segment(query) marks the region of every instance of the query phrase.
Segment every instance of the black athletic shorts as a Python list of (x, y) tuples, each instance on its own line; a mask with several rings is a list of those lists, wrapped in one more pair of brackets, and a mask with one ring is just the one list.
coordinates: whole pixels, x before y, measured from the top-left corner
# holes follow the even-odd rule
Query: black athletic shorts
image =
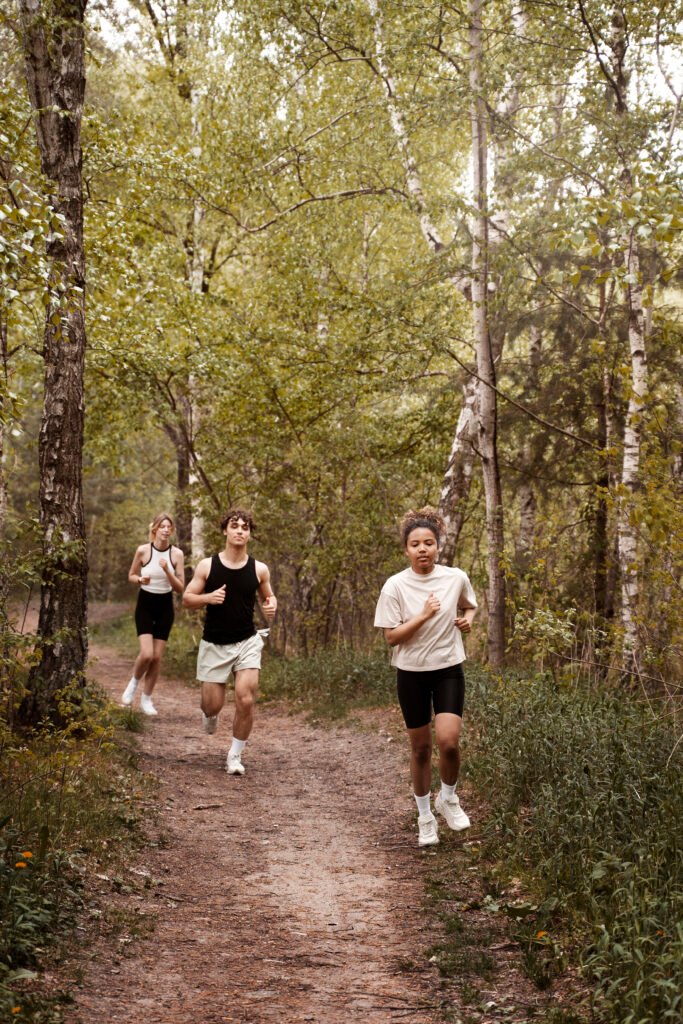
[(138, 636), (145, 634), (151, 634), (154, 639), (167, 641), (174, 621), (173, 591), (162, 594), (152, 593), (141, 589), (138, 594), (138, 599), (135, 612), (135, 622)]
[(451, 713), (463, 717), (465, 681), (462, 664), (457, 665), (430, 671), (409, 671), (397, 668), (397, 689), (399, 702), (407, 729), (419, 728), (430, 723), (432, 718), (432, 706), (434, 714)]

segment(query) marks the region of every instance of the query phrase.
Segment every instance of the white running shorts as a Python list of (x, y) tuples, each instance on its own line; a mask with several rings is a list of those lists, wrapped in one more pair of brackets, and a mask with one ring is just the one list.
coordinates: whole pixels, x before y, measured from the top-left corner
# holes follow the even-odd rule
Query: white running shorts
[(199, 644), (196, 677), (201, 682), (208, 682), (222, 684), (228, 683), (231, 673), (246, 669), (261, 669), (261, 653), (265, 643), (262, 636), (257, 633), (255, 635), (237, 643), (225, 645), (213, 644), (202, 639)]

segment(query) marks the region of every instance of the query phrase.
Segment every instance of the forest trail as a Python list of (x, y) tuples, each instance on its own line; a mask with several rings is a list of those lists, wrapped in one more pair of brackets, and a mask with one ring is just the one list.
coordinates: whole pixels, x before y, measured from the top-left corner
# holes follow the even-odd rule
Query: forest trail
[[(409, 1022), (431, 1024), (444, 1020), (439, 1005), (445, 996), (436, 967), (425, 954), (439, 930), (422, 911), (425, 870), (433, 853), (417, 847), (405, 756), (387, 731), (315, 728), (281, 710), (261, 705), (244, 757), (246, 776), (228, 777), (223, 767), (230, 734), (231, 707), (226, 705), (215, 736), (206, 736), (201, 728), (197, 694), (181, 683), (163, 678), (154, 696), (159, 712), (140, 737), (141, 767), (158, 781), (158, 805), (144, 823), (149, 844), (103, 895), (103, 926), (87, 926), (81, 981), (66, 1017), (67, 1024), (118, 1024), (143, 1020), (148, 1024), (258, 1024), (308, 1021), (329, 1024)], [(131, 658), (94, 645), (91, 673), (116, 701), (129, 674)], [(114, 937), (104, 923), (114, 908), (132, 935)], [(399, 735), (397, 720), (387, 713), (387, 726)]]

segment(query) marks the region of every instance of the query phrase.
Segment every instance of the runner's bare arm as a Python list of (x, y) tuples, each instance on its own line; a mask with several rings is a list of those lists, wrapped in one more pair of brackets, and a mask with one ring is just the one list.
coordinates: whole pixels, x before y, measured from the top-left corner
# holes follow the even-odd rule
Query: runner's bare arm
[(259, 581), (258, 596), (259, 603), (265, 617), (268, 621), (272, 621), (276, 613), (277, 607), (277, 600), (272, 590), (270, 582), (270, 573), (266, 564), (261, 562), (256, 562), (256, 567), (257, 577)]
[(128, 581), (133, 584), (138, 585), (142, 582), (143, 577), (141, 574), (142, 563), (145, 550), (148, 546), (146, 543), (138, 547), (135, 553), (128, 575)]
[(225, 599), (225, 585), (212, 592), (206, 593), (205, 588), (210, 569), (211, 559), (206, 557), (198, 563), (193, 576), (183, 595), (183, 605), (189, 608), (196, 609), (204, 607), (210, 604), (223, 604)]
[(180, 548), (174, 547), (170, 550), (173, 557), (175, 569), (173, 569), (167, 560), (163, 558), (159, 560), (159, 564), (165, 573), (169, 583), (175, 592), (182, 593), (184, 588), (184, 554)]
[(468, 633), (471, 631), (472, 623), (477, 611), (476, 606), (471, 605), (467, 598), (461, 598), (458, 605), (458, 615), (454, 621), (455, 626), (463, 633)]

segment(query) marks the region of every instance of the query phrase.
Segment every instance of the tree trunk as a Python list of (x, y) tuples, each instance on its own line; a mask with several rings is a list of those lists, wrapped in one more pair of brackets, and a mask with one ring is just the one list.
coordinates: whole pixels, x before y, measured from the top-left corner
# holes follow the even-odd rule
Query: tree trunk
[[(188, 554), (192, 551), (192, 512), (190, 498), (191, 458), (189, 447), (184, 429), (167, 423), (165, 427), (166, 433), (173, 443), (176, 455), (176, 498), (175, 515), (176, 537), (177, 544)], [(190, 558), (186, 563), (189, 569)]]
[[(203, 244), (202, 230), (205, 214), (204, 206), (199, 199), (195, 199), (193, 204), (190, 237), (190, 250), (187, 269), (190, 291), (199, 303), (205, 291), (206, 256)], [(199, 476), (192, 466), (187, 484), (189, 491), (187, 495), (179, 495), (179, 500), (184, 501), (191, 518), (191, 545), (190, 560), (194, 566), (204, 556), (205, 548), (206, 524), (202, 513), (195, 510), (192, 499), (198, 488)], [(190, 100), (192, 109), (192, 129), (194, 146), (197, 150), (200, 145), (198, 98), (197, 92), (192, 88)], [(190, 398), (190, 420), (192, 427), (191, 437), (193, 442), (199, 426), (201, 413), (198, 404)], [(195, 392), (195, 379), (190, 375), (188, 385), (189, 396), (193, 396)]]
[(36, 117), (37, 138), (43, 172), (56, 189), (50, 203), (63, 220), (58, 230), (48, 238), (46, 249), (50, 270), (44, 336), (44, 402), (39, 441), (40, 493), (40, 520), (43, 534), (44, 564), (38, 629), (41, 642), (41, 660), (31, 671), (21, 717), (32, 724), (47, 718), (57, 723), (63, 719), (60, 691), (70, 686), (82, 687), (87, 656), (87, 568), (82, 490), (82, 460), (84, 413), (85, 298), (81, 126), (85, 87), (84, 16), (87, 0), (53, 0), (49, 6), (39, 0), (19, 0), (28, 91)]
[(505, 579), (503, 565), (504, 548), (502, 495), (497, 452), (497, 400), (495, 367), (488, 318), (487, 288), (488, 282), (488, 230), (487, 133), (486, 110), (481, 80), (482, 46), (482, 0), (470, 0), (470, 72), (473, 186), (475, 213), (472, 231), (472, 302), (478, 376), (481, 382), (479, 392), (478, 449), (481, 460), (485, 495), (488, 548), (488, 596), (487, 658), (493, 666), (501, 666), (505, 655)]
[[(7, 481), (5, 469), (6, 452), (5, 447), (6, 425), (5, 418), (0, 417), (0, 541), (4, 539), (5, 533), (7, 513)], [(8, 349), (8, 336), (7, 321), (4, 315), (0, 311), (0, 357), (2, 364), (2, 382), (0, 395), (3, 399), (9, 390)]]
[[(621, 621), (623, 633), (622, 669), (628, 673), (638, 670), (640, 658), (640, 645), (637, 620), (640, 591), (639, 545), (633, 513), (633, 500), (640, 484), (640, 460), (648, 379), (640, 252), (635, 228), (625, 230), (622, 239), (626, 277), (626, 294), (628, 306), (628, 331), (631, 367), (631, 385), (624, 429), (621, 492), (617, 505), (617, 528), (619, 565), (621, 576)], [(623, 126), (625, 139), (629, 120), (628, 114), (626, 58), (628, 39), (626, 22), (622, 11), (615, 7), (612, 17), (612, 87), (614, 91), (616, 118)], [(626, 197), (633, 193), (633, 177), (627, 144), (622, 143), (620, 150), (623, 162), (621, 180)]]
[[(615, 421), (612, 371), (606, 362), (603, 367), (601, 387), (596, 406), (600, 447), (602, 451), (602, 469), (597, 486), (597, 505), (594, 526), (593, 548), (595, 571), (594, 585), (595, 597), (595, 611), (607, 621), (614, 619), (618, 554), (615, 550), (615, 529), (610, 525), (611, 503), (609, 496), (614, 493), (616, 475), (612, 451), (617, 442), (618, 428)], [(604, 325), (610, 298), (604, 284), (600, 287), (600, 324)], [(603, 336), (603, 346), (607, 352), (606, 340)]]
[(474, 465), (474, 455), (473, 442), (476, 437), (476, 427), (478, 419), (478, 383), (475, 378), (470, 377), (463, 388), (463, 402), (455, 431), (449, 459), (440, 492), (439, 509), (446, 523), (445, 537), (440, 554), (441, 564), (453, 565), (459, 536), (463, 525)]
[(631, 236), (625, 256), (629, 313), (629, 342), (631, 361), (631, 387), (625, 423), (621, 486), (624, 494), (618, 505), (618, 546), (621, 577), (621, 615), (624, 641), (623, 668), (630, 672), (637, 668), (639, 657), (639, 643), (637, 617), (640, 589), (640, 569), (637, 531), (632, 512), (632, 500), (639, 485), (640, 454), (643, 428), (643, 419), (648, 382), (639, 253), (635, 237)]
[[(472, 478), (475, 455), (472, 446), (472, 414), (477, 408), (478, 381), (469, 375), (463, 387), (463, 403), (454, 434), (449, 460), (441, 486), (439, 509), (447, 524), (445, 543), (440, 555), (440, 562), (452, 564), (463, 521)], [(429, 214), (418, 168), (398, 100), (397, 88), (385, 57), (384, 35), (378, 0), (366, 0), (371, 15), (376, 43), (375, 62), (385, 87), (390, 121), (400, 151), (408, 191), (417, 214), (422, 234), (431, 251), (436, 255), (446, 247), (438, 228)], [(469, 282), (454, 276), (450, 281), (458, 290), (469, 298)]]

